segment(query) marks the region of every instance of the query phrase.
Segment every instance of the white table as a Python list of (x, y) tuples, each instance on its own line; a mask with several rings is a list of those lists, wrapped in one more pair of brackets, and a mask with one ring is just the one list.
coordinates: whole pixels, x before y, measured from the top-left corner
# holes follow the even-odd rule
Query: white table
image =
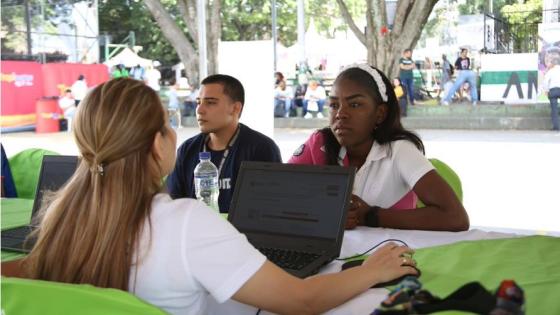
[[(348, 257), (356, 254), (360, 254), (382, 241), (389, 239), (398, 239), (404, 241), (413, 249), (423, 248), (454, 243), (469, 240), (475, 240), (505, 238), (517, 237), (517, 234), (510, 234), (477, 230), (471, 230), (463, 232), (444, 232), (390, 229), (359, 227), (357, 229), (349, 231), (345, 231), (340, 258)], [(370, 314), (385, 298), (389, 291), (383, 288), (370, 289), (347, 302), (325, 313), (332, 315), (336, 314), (345, 315), (350, 315), (354, 314), (359, 315)], [(254, 315), (258, 310), (254, 307), (250, 306), (231, 300), (224, 303), (220, 304), (210, 299), (209, 314)], [(343, 261), (333, 261), (322, 269), (320, 273), (331, 273), (340, 271)], [(261, 311), (260, 314), (272, 314), (265, 311)]]

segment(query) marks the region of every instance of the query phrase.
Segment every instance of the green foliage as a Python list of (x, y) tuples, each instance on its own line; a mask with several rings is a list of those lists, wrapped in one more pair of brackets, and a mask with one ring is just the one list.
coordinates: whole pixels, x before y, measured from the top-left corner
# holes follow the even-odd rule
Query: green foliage
[[(27, 37), (26, 39), (27, 26), (25, 20), (25, 7), (22, 1), (3, 2), (1, 18), (1, 45), (2, 53), (27, 53)], [(29, 0), (29, 11), (31, 31), (36, 32), (56, 32), (56, 27), (59, 23), (68, 22), (67, 17), (70, 15), (72, 4), (77, 1), (35, 0)]]
[(26, 53), (26, 36), (25, 32), (26, 27), (24, 17), (24, 10), (23, 6), (12, 6), (8, 7), (3, 7), (1, 18), (2, 23), (1, 30), (1, 49), (2, 53)]
[[(122, 43), (124, 39), (128, 36), (130, 31), (135, 32), (136, 45), (142, 46), (143, 50), (139, 53), (143, 57), (160, 61), (163, 65), (172, 65), (178, 63), (179, 59), (174, 49), (162, 34), (161, 30), (151, 15), (142, 2), (130, 0), (99, 1), (99, 26), (100, 34), (106, 33), (112, 37), (111, 43)], [(163, 1), (172, 15), (178, 16), (178, 11), (173, 2), (167, 1)], [(182, 21), (177, 18), (177, 23), (183, 27)]]
[(505, 5), (501, 10), (502, 16), (506, 19), (508, 23), (513, 24), (534, 24), (542, 22), (542, 0), (528, 0), (524, 3), (516, 3), (509, 5)]
[(501, 8), (507, 5), (518, 2), (516, 0), (466, 0), (465, 3), (458, 5), (459, 15), (466, 15), (481, 14), (489, 11), (489, 1), (492, 1), (493, 12), (500, 12)]
[[(267, 0), (246, 0), (242, 1), (236, 0), (223, 0), (221, 13), (222, 23), (222, 40), (228, 41), (270, 39), (271, 37), (271, 1)], [(284, 26), (290, 22), (283, 10), (277, 10), (277, 24)], [(285, 0), (279, 0), (277, 3), (278, 7), (286, 7), (289, 11), (293, 10)], [(281, 41), (286, 39), (280, 31)], [(294, 28), (294, 25), (289, 26)]]
[(524, 3), (516, 3), (504, 6), (501, 10), (501, 14), (503, 18), (510, 26), (510, 35), (512, 36), (514, 52), (518, 53), (535, 52), (537, 49), (537, 41), (538, 23), (542, 22), (542, 0), (528, 0)]
[[(222, 4), (222, 39), (227, 41), (271, 39), (271, 0), (224, 0)], [(347, 26), (342, 19), (336, 0), (310, 0), (305, 2), (306, 30), (312, 18), (320, 35), (330, 38), (334, 36), (335, 31), (347, 30)], [(281, 43), (286, 46), (292, 46), (297, 40), (297, 0), (277, 0), (277, 15), (278, 37)], [(347, 7), (354, 16), (364, 16), (366, 6), (364, 0), (346, 0)]]
[(459, 14), (462, 15), (467, 15), (480, 14), (485, 12), (486, 5), (487, 1), (485, 0), (467, 0), (462, 4), (458, 5)]

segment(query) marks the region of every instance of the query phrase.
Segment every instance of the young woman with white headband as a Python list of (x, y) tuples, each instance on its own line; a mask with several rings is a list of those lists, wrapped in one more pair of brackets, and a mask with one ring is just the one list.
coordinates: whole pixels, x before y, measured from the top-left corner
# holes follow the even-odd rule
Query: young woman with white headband
[[(359, 225), (405, 229), (462, 231), (469, 229), (469, 218), (463, 206), (447, 183), (439, 176), (425, 156), (423, 143), (417, 135), (403, 128), (400, 119), (400, 111), (398, 102), (389, 80), (381, 71), (366, 64), (357, 64), (345, 67), (337, 77), (329, 96), (330, 126), (317, 131), (301, 146), (295, 151), (289, 163), (304, 164), (323, 164), (353, 166), (358, 168), (354, 185), (354, 195), (351, 202), (346, 227), (353, 228)], [(417, 198), (421, 200), (426, 206), (416, 209)]]

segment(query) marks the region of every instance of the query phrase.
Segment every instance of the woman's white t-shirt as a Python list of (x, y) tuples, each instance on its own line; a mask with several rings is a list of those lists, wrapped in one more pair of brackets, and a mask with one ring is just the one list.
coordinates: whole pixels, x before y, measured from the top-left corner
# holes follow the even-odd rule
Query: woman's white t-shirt
[(173, 314), (206, 314), (207, 300), (210, 293), (220, 304), (233, 296), (248, 279), (252, 277), (264, 263), (266, 258), (249, 243), (244, 235), (240, 233), (228, 222), (218, 214), (197, 200), (191, 199), (180, 199), (172, 200), (168, 194), (158, 194), (153, 198), (150, 224), (147, 220), (140, 241), (140, 249), (137, 253), (138, 265), (133, 264), (130, 274), (129, 291), (144, 300)]

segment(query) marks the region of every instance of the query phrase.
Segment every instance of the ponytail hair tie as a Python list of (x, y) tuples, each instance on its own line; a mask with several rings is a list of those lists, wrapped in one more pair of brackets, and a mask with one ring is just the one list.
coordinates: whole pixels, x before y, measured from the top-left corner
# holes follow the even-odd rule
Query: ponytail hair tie
[(100, 176), (104, 176), (104, 166), (106, 166), (102, 163), (101, 163), (94, 165), (91, 169), (90, 167), (90, 171), (95, 174), (99, 174)]

